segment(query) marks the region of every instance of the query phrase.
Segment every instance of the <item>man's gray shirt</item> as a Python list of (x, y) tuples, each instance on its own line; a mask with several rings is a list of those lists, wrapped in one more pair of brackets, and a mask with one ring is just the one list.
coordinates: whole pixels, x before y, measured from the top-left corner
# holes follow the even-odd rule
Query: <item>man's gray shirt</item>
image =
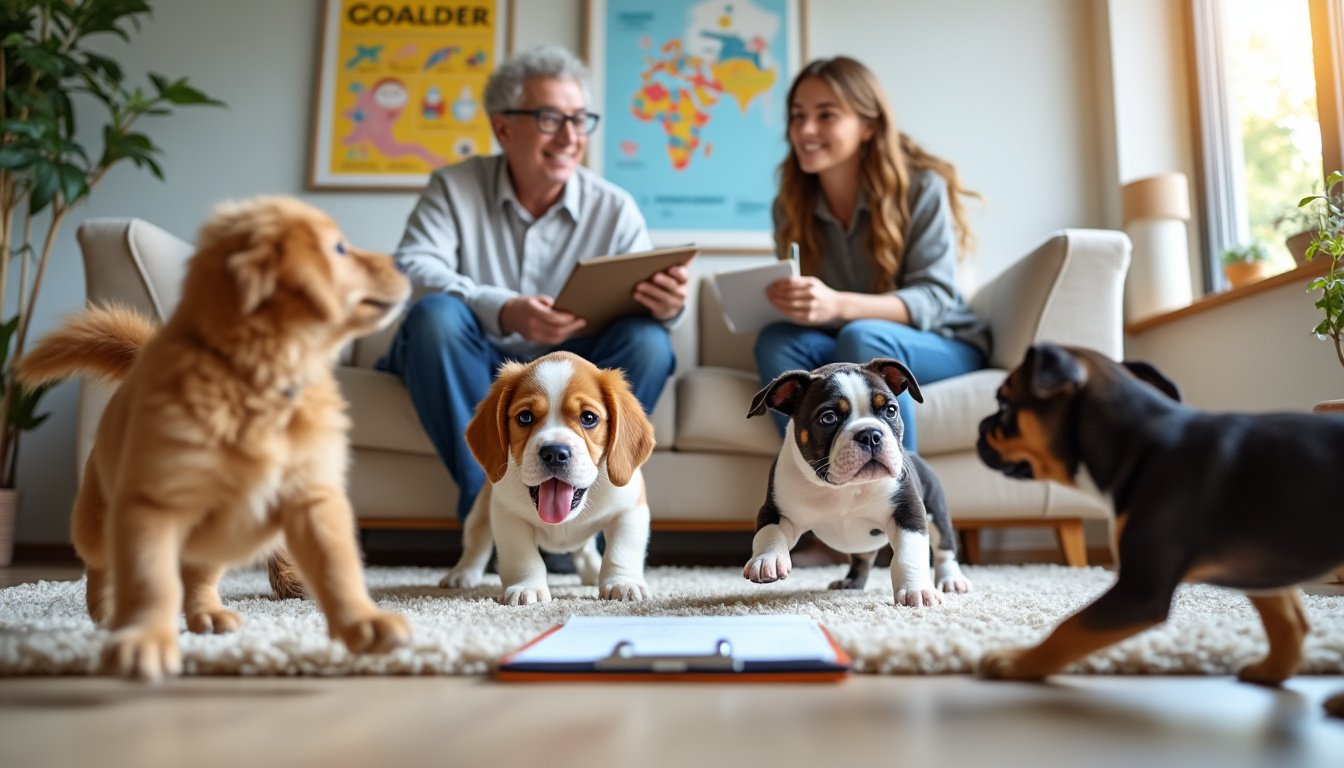
[(517, 201), (504, 155), (471, 158), (435, 171), (411, 215), (394, 257), (416, 287), (418, 295), (439, 291), (459, 298), (469, 306), (492, 344), (507, 352), (532, 358), (549, 347), (529, 341), (517, 334), (504, 335), (499, 324), (499, 310), (507, 300), (524, 294), (556, 297), (577, 261), (588, 257), (644, 251), (652, 248), (644, 218), (628, 193), (580, 166), (566, 184), (561, 199), (540, 217), (534, 217)]

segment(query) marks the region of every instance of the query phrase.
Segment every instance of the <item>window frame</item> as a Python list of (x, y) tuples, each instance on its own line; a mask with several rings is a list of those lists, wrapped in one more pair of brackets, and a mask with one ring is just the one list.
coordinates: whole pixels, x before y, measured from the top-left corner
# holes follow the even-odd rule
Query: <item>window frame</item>
[[(1231, 99), (1226, 78), (1221, 0), (1188, 0), (1191, 67), (1197, 130), (1196, 159), (1203, 201), (1198, 218), (1203, 249), (1202, 289), (1206, 295), (1227, 288), (1218, 255), (1246, 240), (1246, 216), (1243, 173), (1244, 159), (1239, 125), (1231, 119)], [(1344, 0), (1308, 0), (1324, 173), (1344, 168), (1344, 35)]]

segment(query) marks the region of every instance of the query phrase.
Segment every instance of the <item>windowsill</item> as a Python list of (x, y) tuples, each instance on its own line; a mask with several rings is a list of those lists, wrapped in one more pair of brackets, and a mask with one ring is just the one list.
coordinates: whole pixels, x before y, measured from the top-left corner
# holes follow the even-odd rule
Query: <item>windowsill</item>
[(1286, 285), (1300, 283), (1304, 290), (1311, 277), (1327, 273), (1330, 263), (1328, 258), (1322, 257), (1300, 267), (1270, 277), (1252, 284), (1205, 296), (1184, 307), (1153, 316), (1125, 325), (1124, 330), (1126, 334), (1138, 334), (1156, 327), (1166, 325), (1179, 319), (1199, 314), (1211, 309), (1237, 302), (1243, 299)]

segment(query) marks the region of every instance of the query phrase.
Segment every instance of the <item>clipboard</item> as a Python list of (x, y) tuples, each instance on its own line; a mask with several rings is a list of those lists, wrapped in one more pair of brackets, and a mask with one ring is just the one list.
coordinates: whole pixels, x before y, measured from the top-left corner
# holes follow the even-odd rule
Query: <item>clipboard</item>
[(712, 282), (717, 293), (725, 322), (730, 331), (736, 334), (754, 333), (774, 322), (790, 320), (787, 316), (774, 307), (765, 296), (765, 288), (777, 279), (800, 276), (797, 259), (788, 259), (742, 269), (718, 272), (712, 275)]
[(635, 285), (670, 267), (689, 263), (700, 251), (693, 243), (686, 245), (620, 255), (599, 256), (581, 260), (576, 264), (553, 303), (553, 307), (585, 319), (588, 324), (579, 334), (588, 335), (599, 332), (616, 319), (629, 315), (647, 315), (650, 311), (631, 296)]
[(499, 661), (493, 674), (497, 680), (516, 682), (566, 681), (807, 682), (835, 682), (848, 677), (853, 661), (822, 626), (808, 616), (790, 615), (708, 616), (572, 616)]

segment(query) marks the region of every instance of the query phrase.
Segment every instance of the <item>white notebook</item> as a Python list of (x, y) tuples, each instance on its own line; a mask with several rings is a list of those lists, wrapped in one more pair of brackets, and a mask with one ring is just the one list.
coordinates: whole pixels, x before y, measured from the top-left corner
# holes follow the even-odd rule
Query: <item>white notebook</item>
[(788, 259), (748, 268), (714, 273), (713, 280), (727, 326), (735, 334), (755, 333), (773, 322), (789, 319), (771, 304), (765, 296), (765, 288), (777, 279), (799, 276), (798, 261)]

